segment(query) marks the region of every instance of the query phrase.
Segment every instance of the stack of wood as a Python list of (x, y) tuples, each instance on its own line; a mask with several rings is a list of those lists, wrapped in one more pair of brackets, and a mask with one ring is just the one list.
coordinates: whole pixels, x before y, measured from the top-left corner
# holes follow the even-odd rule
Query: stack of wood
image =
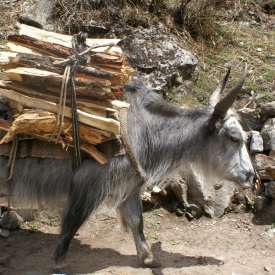
[[(6, 42), (0, 46), (0, 96), (7, 97), (14, 112), (13, 121), (7, 121), (0, 120), (0, 129), (7, 132), (0, 143), (7, 143), (13, 140), (17, 134), (26, 134), (36, 138), (61, 143), (64, 147), (73, 145), (72, 135), (70, 102), (69, 97), (63, 103), (62, 114), (63, 118), (61, 127), (59, 119), (61, 102), (60, 103), (60, 93), (65, 80), (63, 76), (68, 59), (74, 54), (71, 46), (72, 36), (60, 34), (39, 29), (23, 24), (18, 24), (18, 34), (11, 35)], [(118, 119), (118, 110), (128, 105), (122, 101), (123, 94), (121, 89), (128, 79), (132, 71), (128, 65), (120, 47), (116, 46), (118, 39), (87, 39), (86, 44), (89, 48), (85, 55), (87, 62), (83, 65), (77, 66), (75, 78), (80, 140), (82, 149), (99, 162), (103, 164), (107, 162), (106, 157), (94, 147), (109, 140), (118, 138), (120, 133), (120, 123)]]

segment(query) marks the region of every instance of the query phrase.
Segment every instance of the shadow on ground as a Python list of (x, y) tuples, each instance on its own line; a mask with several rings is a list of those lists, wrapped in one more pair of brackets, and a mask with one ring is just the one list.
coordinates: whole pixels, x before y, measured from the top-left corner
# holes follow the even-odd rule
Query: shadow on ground
[(275, 201), (271, 199), (266, 199), (261, 210), (254, 213), (254, 218), (253, 216), (252, 222), (256, 225), (270, 225), (274, 224), (275, 218)]
[[(52, 256), (58, 237), (56, 234), (49, 234), (38, 231), (34, 232), (25, 230), (21, 230), (13, 233), (10, 239), (6, 240), (0, 239), (1, 254), (0, 258), (3, 257), (7, 260), (0, 262), (0, 266), (2, 269), (3, 274), (36, 274), (36, 275), (53, 273), (55, 271), (53, 263)], [(68, 255), (65, 267), (58, 273), (75, 274), (77, 273), (84, 274), (96, 272), (112, 266), (121, 267), (129, 267), (138, 268), (137, 260), (135, 255), (124, 255), (113, 249), (109, 248), (92, 248), (88, 245), (82, 243), (75, 238), (72, 242)], [(163, 269), (168, 267), (179, 268), (194, 266), (213, 265), (220, 265), (224, 263), (216, 258), (203, 256), (197, 257), (188, 256), (178, 253), (168, 252), (162, 249), (160, 242), (156, 242), (152, 246), (153, 253), (162, 264), (160, 268), (152, 269), (153, 274), (161, 275)], [(108, 242), (108, 236), (105, 241)]]

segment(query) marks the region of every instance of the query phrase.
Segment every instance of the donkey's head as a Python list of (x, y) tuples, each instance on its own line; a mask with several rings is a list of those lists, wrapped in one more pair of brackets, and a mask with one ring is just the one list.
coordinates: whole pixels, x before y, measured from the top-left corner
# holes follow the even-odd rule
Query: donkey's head
[(247, 73), (247, 66), (245, 66), (243, 73), (237, 85), (233, 88), (220, 100), (220, 94), (224, 89), (230, 73), (230, 68), (228, 71), (224, 79), (212, 95), (210, 99), (210, 105), (211, 115), (208, 122), (209, 136), (208, 156), (209, 160), (215, 173), (226, 179), (232, 180), (240, 184), (244, 184), (253, 179), (255, 173), (246, 147), (247, 134), (244, 132), (236, 114), (230, 109), (242, 87)]

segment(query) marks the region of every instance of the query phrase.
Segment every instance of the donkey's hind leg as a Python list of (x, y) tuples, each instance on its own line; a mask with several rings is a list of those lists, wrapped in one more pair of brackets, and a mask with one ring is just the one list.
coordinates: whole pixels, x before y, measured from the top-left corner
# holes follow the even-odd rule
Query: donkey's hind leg
[(156, 267), (158, 264), (154, 260), (153, 255), (146, 242), (145, 237), (143, 231), (143, 224), (142, 207), (141, 202), (139, 196), (139, 192), (136, 192), (130, 196), (121, 206), (120, 204), (119, 210), (121, 217), (123, 225), (131, 230), (134, 238), (137, 251), (138, 260), (140, 261), (142, 265), (149, 267)]
[[(61, 232), (58, 244), (55, 251), (54, 259), (57, 264), (61, 263), (64, 259), (72, 239), (80, 227), (93, 211), (94, 212), (104, 198), (104, 174), (100, 178), (94, 171), (94, 177), (90, 176), (89, 179), (91, 180), (76, 180), (72, 185), (69, 198), (68, 205), (63, 217), (61, 228)], [(77, 176), (74, 178), (78, 178)]]

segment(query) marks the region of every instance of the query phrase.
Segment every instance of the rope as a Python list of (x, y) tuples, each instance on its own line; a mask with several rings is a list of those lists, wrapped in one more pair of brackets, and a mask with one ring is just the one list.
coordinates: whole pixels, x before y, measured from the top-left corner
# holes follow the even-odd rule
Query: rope
[(125, 150), (132, 166), (134, 169), (137, 175), (140, 177), (141, 181), (141, 185), (143, 185), (146, 181), (147, 183), (147, 178), (143, 170), (134, 154), (132, 147), (129, 142), (128, 137), (128, 109), (127, 107), (123, 107), (119, 109), (119, 118), (121, 126), (120, 130), (122, 142), (125, 148)]
[(67, 96), (67, 90), (70, 77), (70, 73), (71, 69), (69, 65), (68, 64), (65, 68), (62, 80), (61, 90), (60, 94), (58, 107), (57, 118), (54, 130), (51, 136), (50, 140), (53, 140), (55, 133), (56, 135), (55, 141), (56, 140), (57, 142), (60, 138), (62, 131), (62, 130), (64, 123), (64, 117), (65, 117), (64, 113), (66, 104)]
[(66, 65), (63, 76), (62, 81), (60, 94), (58, 107), (57, 118), (55, 128), (51, 137), (51, 141), (56, 133), (56, 142), (60, 139), (64, 123), (64, 113), (66, 105), (68, 90), (70, 90), (70, 99), (72, 122), (72, 130), (74, 153), (73, 157), (74, 163), (73, 162), (74, 169), (80, 166), (81, 162), (81, 156), (80, 143), (79, 130), (77, 110), (76, 96), (75, 77), (75, 73), (77, 66), (81, 63), (85, 62), (83, 54), (79, 54), (86, 46), (85, 42), (87, 35), (83, 33), (79, 33), (78, 35), (74, 35), (72, 39), (72, 43), (73, 55), (69, 59), (71, 62)]
[(9, 174), (7, 179), (8, 187), (8, 208), (10, 208), (11, 204), (11, 195), (12, 191), (11, 184), (10, 182), (13, 176), (14, 172), (16, 157), (18, 149), (18, 137), (17, 137), (12, 141), (12, 145), (11, 149), (7, 166), (9, 171)]
[(73, 66), (71, 71), (70, 80), (70, 89), (71, 105), (72, 125), (73, 138), (74, 148), (74, 167), (75, 169), (81, 165), (81, 154), (80, 145), (79, 128), (77, 112), (76, 96), (75, 83), (75, 79), (74, 81), (75, 75), (75, 66)]

